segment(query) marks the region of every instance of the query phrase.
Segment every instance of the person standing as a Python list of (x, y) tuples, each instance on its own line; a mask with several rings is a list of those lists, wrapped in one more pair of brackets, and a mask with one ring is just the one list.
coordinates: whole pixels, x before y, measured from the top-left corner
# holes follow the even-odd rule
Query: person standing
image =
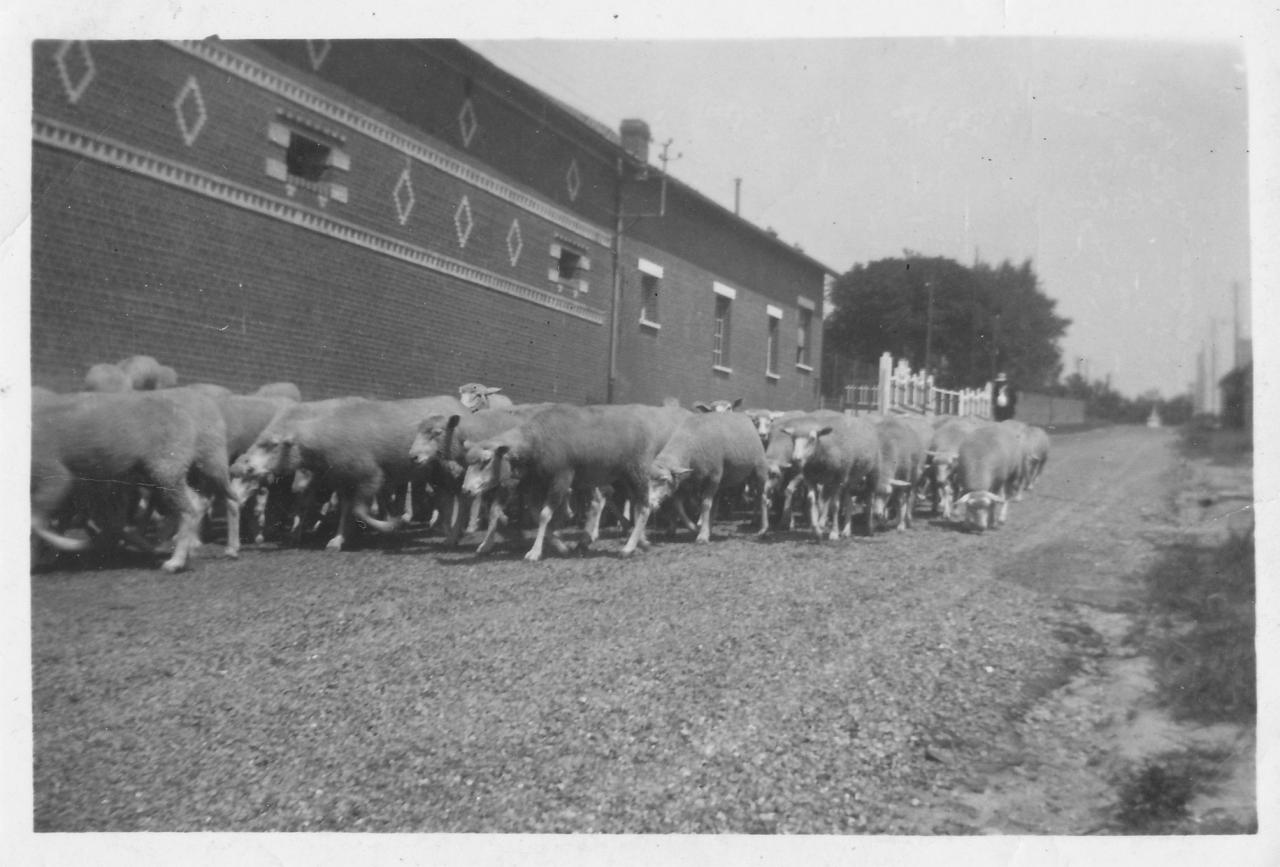
[(1004, 372), (1000, 372), (993, 383), (992, 406), (993, 414), (996, 421), (1002, 421), (1014, 418), (1017, 400), (1017, 391)]

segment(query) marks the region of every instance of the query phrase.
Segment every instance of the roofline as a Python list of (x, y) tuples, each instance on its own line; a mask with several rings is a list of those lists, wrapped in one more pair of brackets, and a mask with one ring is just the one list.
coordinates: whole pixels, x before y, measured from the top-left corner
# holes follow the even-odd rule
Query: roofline
[[(618, 133), (605, 124), (499, 66), (476, 49), (457, 39), (450, 40), (468, 55), (523, 89), (543, 99), (568, 121), (602, 144), (611, 156), (629, 157), (622, 145)], [(723, 205), (667, 172), (655, 169), (659, 176), (664, 174), (670, 183), (685, 194), (710, 207), (741, 229), (745, 229), (773, 247), (832, 277), (838, 277), (841, 273), (784, 241), (778, 236), (733, 212)], [(427, 43), (440, 40), (422, 40)]]

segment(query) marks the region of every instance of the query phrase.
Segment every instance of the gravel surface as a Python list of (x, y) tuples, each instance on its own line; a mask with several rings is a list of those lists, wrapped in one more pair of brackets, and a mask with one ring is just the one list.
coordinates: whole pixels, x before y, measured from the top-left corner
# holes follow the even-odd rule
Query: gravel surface
[[(710, 546), (655, 534), (653, 550), (624, 560), (620, 535), (608, 535), (588, 553), (527, 564), (514, 547), (481, 559), (419, 533), (346, 554), (248, 545), (238, 562), (222, 559), (215, 544), (200, 549), (192, 571), (175, 577), (122, 564), (99, 570), (56, 569), (32, 576), (35, 828), (42, 831), (223, 830), (839, 833), (1083, 833), (1097, 828), (1109, 793), (1089, 766), (1105, 695), (1064, 712), (1060, 690), (1122, 645), (1124, 629), (1105, 625), (1132, 607), (1167, 516), (1176, 463), (1170, 431), (1115, 428), (1060, 436), (1036, 493), (1011, 506), (1008, 526), (979, 536), (923, 519), (911, 530), (831, 543), (784, 531), (759, 542), (733, 523), (719, 523)], [(1039, 808), (1020, 815), (1008, 805), (1029, 796), (1010, 781), (1044, 777)]]

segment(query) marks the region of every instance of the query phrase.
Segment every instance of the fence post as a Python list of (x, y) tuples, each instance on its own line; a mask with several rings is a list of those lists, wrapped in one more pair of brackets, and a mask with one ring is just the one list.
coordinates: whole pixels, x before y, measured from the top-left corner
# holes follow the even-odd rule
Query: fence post
[(884, 352), (880, 359), (878, 397), (878, 409), (881, 415), (888, 413), (892, 376), (892, 358), (889, 352)]

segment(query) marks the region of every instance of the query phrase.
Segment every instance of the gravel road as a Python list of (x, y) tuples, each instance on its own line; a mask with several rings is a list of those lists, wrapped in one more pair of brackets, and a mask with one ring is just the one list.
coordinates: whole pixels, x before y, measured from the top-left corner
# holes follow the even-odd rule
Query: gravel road
[[(757, 541), (731, 523), (718, 524), (710, 546), (656, 535), (653, 550), (626, 560), (617, 554), (624, 539), (609, 534), (588, 553), (525, 564), (514, 548), (480, 559), (421, 535), (348, 553), (247, 546), (239, 561), (224, 560), (216, 544), (199, 550), (192, 572), (177, 576), (117, 564), (100, 570), (57, 569), (31, 576), (36, 830), (281, 830), (851, 833), (1084, 833), (1096, 827), (1108, 793), (1099, 774), (1089, 771), (1091, 711), (1044, 713), (1044, 702), (1123, 638), (1104, 627), (1132, 606), (1168, 518), (1177, 462), (1172, 431), (1112, 428), (1057, 436), (1042, 481), (998, 531), (974, 535), (922, 518), (912, 530), (822, 544), (797, 531)], [(1039, 780), (1040, 805), (1018, 814), (1009, 801), (1030, 796), (1014, 780)]]

